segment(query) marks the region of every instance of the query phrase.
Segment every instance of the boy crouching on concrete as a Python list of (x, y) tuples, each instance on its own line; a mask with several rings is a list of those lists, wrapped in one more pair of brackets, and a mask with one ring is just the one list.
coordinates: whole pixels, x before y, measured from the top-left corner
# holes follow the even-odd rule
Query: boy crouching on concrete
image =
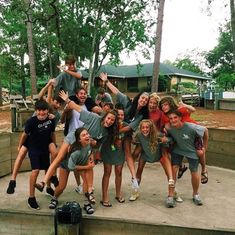
[(40, 100), (35, 103), (35, 109), (36, 115), (28, 119), (25, 126), (25, 129), (21, 137), (19, 145), (22, 145), (26, 140), (28, 143), (28, 153), (30, 160), (32, 171), (30, 176), (29, 187), (29, 193), (28, 204), (30, 208), (39, 210), (40, 208), (36, 200), (35, 195), (35, 184), (40, 170), (47, 170), (49, 166), (50, 162), (49, 153), (49, 144), (55, 140), (55, 123), (54, 119), (49, 119), (48, 117), (49, 107), (47, 102), (43, 100)]

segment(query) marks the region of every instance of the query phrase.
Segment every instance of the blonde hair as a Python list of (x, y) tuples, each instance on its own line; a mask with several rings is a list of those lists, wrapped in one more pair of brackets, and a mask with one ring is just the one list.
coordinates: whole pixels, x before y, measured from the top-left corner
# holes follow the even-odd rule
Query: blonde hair
[(157, 104), (159, 103), (161, 99), (157, 94), (158, 93), (154, 92), (150, 94), (149, 99), (154, 98), (156, 100)]
[(148, 124), (149, 128), (150, 126), (149, 139), (149, 146), (152, 153), (156, 152), (156, 151), (158, 144), (157, 138), (158, 136), (158, 132), (155, 125), (153, 121), (149, 119), (144, 119), (140, 122), (137, 133), (141, 133), (141, 127), (144, 123)]

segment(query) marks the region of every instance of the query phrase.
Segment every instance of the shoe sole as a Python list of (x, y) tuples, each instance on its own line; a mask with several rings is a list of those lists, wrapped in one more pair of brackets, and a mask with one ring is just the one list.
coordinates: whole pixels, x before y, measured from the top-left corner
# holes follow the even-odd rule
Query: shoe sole
[(40, 207), (36, 208), (31, 207), (29, 203), (27, 203), (29, 208), (33, 210), (40, 210)]

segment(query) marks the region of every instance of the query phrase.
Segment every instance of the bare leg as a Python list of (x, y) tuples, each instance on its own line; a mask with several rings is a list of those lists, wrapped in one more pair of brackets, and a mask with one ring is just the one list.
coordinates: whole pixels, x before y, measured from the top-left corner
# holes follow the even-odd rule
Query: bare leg
[(102, 201), (105, 202), (109, 202), (108, 192), (109, 182), (110, 177), (112, 170), (112, 165), (103, 163), (104, 167), (104, 171), (102, 181)]
[(136, 178), (135, 167), (134, 159), (133, 158), (131, 152), (131, 138), (127, 138), (124, 142), (125, 155), (127, 164), (131, 174), (132, 178)]
[(142, 177), (143, 170), (145, 166), (146, 162), (140, 157), (138, 164), (138, 166), (136, 176), (138, 183), (140, 184)]
[(117, 198), (121, 199), (122, 197), (121, 189), (122, 181), (122, 173), (123, 165), (116, 165), (115, 168), (115, 182), (116, 194), (116, 198)]
[(59, 169), (59, 184), (55, 189), (54, 197), (57, 199), (63, 192), (66, 187), (68, 179), (69, 173), (69, 171), (61, 167)]
[(32, 170), (29, 181), (29, 197), (34, 197), (35, 195), (35, 188), (34, 186), (36, 182), (39, 172), (39, 169), (34, 169), (36, 170)]
[(19, 170), (21, 166), (23, 161), (25, 158), (28, 151), (28, 149), (23, 145), (22, 145), (19, 151), (16, 159), (14, 164), (11, 180), (14, 180), (15, 181)]
[(191, 180), (193, 191), (193, 195), (199, 194), (198, 193), (200, 181), (200, 176), (198, 172), (191, 172)]

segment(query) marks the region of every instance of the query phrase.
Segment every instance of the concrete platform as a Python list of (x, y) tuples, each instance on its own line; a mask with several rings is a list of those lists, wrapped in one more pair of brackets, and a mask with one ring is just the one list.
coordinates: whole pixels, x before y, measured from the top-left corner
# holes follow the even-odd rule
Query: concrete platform
[[(128, 169), (125, 165), (123, 172), (123, 193), (126, 199), (126, 203), (120, 204), (114, 199), (115, 195), (114, 180), (114, 171), (111, 178), (109, 190), (110, 194), (110, 202), (114, 205), (110, 208), (104, 208), (99, 202), (101, 199), (101, 182), (104, 165), (100, 164), (95, 167), (95, 178), (94, 183), (96, 200), (95, 213), (92, 215), (87, 215), (83, 212), (83, 221), (80, 227), (80, 234), (94, 234), (98, 235), (111, 234), (196, 234), (235, 234), (235, 171), (214, 167), (208, 167), (209, 173), (209, 182), (204, 185), (200, 184), (200, 194), (204, 202), (204, 206), (197, 206), (193, 204), (189, 170), (177, 183), (177, 188), (185, 202), (179, 204), (174, 208), (165, 208), (165, 201), (167, 194), (167, 181), (162, 168), (158, 163), (155, 164), (147, 164), (143, 176), (140, 192), (140, 198), (134, 202), (129, 202), (128, 199), (130, 192), (130, 174)], [(54, 210), (47, 209), (50, 197), (37, 191), (36, 196), (42, 210), (36, 211), (29, 209), (27, 205), (29, 172), (18, 174), (16, 192), (12, 195), (6, 194), (6, 189), (11, 176), (7, 176), (0, 179), (0, 234), (11, 235), (15, 234), (20, 235), (27, 234), (54, 234), (53, 220)], [(65, 191), (61, 196), (59, 200), (61, 205), (67, 201), (77, 200), (82, 206), (83, 202), (83, 196), (78, 194), (74, 191), (75, 183), (73, 174), (71, 172), (68, 185)], [(43, 173), (40, 173), (39, 180), (43, 177)], [(68, 233), (71, 234), (78, 234), (78, 232)]]

